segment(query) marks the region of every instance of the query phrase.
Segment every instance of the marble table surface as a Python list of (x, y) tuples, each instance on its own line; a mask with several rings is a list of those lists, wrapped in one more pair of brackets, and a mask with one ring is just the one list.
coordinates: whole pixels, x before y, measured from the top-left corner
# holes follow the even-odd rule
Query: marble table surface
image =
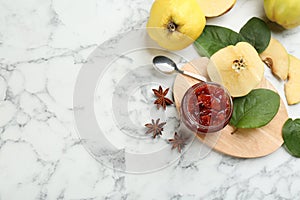
[[(27, 199), (159, 199), (181, 200), (192, 199), (300, 199), (300, 160), (293, 157), (282, 147), (270, 155), (261, 158), (247, 159), (236, 158), (213, 151), (197, 162), (187, 165), (179, 160), (162, 169), (146, 173), (128, 173), (108, 167), (97, 161), (83, 146), (79, 136), (74, 117), (73, 97), (75, 84), (81, 68), (85, 65), (90, 54), (104, 42), (132, 29), (144, 27), (153, 1), (141, 0), (72, 0), (36, 0), (18, 1), (0, 0), (0, 7), (0, 200)], [(263, 9), (263, 0), (238, 0), (233, 9), (222, 17), (208, 20), (208, 24), (222, 25), (238, 31), (247, 20), (254, 16), (266, 19)], [(300, 59), (300, 27), (289, 30), (283, 30), (268, 22), (272, 30), (272, 35), (283, 43), (288, 52)], [(290, 118), (300, 118), (300, 105), (286, 107)], [(284, 99), (283, 82), (272, 79), (274, 84)]]

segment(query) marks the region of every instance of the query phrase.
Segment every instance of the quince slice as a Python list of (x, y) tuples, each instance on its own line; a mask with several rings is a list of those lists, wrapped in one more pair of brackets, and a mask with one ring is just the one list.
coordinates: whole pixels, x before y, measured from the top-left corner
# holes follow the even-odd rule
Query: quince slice
[(287, 101), (287, 102), (289, 105), (296, 104), (300, 102), (300, 60), (297, 58), (291, 55), (289, 55), (290, 63), (288, 73), (288, 80), (285, 84), (285, 94)]
[(272, 71), (272, 73), (282, 80), (286, 80), (287, 79), (289, 64), (289, 56), (286, 49), (285, 48), (278, 40), (272, 37), (271, 38), (270, 42), (268, 46), (260, 55), (261, 58), (265, 63)]
[(206, 17), (215, 17), (220, 16), (226, 13), (235, 5), (236, 1), (237, 0), (197, 0), (203, 12)]
[(257, 86), (261, 81), (264, 75), (264, 65), (257, 52), (254, 47), (250, 44), (246, 42), (238, 42), (235, 46), (231, 45), (221, 49), (211, 56), (207, 69), (208, 74), (211, 80), (218, 83), (223, 85), (228, 90), (232, 97), (237, 97), (244, 96)]

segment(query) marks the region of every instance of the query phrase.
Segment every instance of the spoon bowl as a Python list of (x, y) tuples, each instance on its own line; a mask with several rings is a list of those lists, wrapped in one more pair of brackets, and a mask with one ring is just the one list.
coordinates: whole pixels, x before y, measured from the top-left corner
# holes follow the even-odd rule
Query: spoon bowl
[(170, 74), (174, 73), (178, 70), (179, 70), (177, 66), (173, 60), (166, 58), (168, 57), (162, 56), (157, 56), (153, 58), (153, 67), (158, 71), (164, 74)]

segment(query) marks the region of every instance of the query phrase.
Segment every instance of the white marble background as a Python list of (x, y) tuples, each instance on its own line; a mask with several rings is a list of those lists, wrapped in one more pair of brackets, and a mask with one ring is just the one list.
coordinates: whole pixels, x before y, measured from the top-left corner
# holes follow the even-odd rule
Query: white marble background
[[(136, 27), (142, 27), (147, 20), (152, 1), (142, 0), (25, 0), (0, 0), (0, 200), (27, 199), (147, 199), (300, 199), (300, 159), (293, 158), (282, 148), (268, 156), (256, 159), (237, 159), (214, 152), (196, 165), (186, 166), (179, 162), (162, 170), (153, 173), (140, 175), (126, 174), (106, 168), (92, 158), (79, 142), (73, 118), (72, 99), (74, 84), (80, 68), (92, 51), (105, 40)], [(209, 23), (219, 24), (237, 30), (252, 16), (264, 17), (262, 0), (237, 0), (235, 7), (227, 14), (217, 19), (208, 20)], [(300, 28), (284, 31), (273, 27), (273, 36), (277, 37), (287, 48), (288, 52), (300, 58)], [(300, 110), (298, 106), (288, 108), (291, 117), (300, 117)]]

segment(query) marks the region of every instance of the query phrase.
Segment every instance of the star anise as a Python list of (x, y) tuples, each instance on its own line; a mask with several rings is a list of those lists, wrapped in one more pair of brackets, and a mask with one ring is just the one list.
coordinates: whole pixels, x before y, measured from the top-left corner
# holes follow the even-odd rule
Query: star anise
[(154, 89), (152, 89), (154, 93), (157, 98), (154, 103), (155, 104), (157, 104), (157, 107), (159, 110), (160, 106), (164, 108), (162, 109), (166, 109), (166, 105), (170, 105), (173, 104), (173, 101), (166, 97), (165, 97), (167, 94), (169, 90), (169, 88), (167, 88), (164, 92), (161, 86), (160, 85), (158, 90)]
[(176, 133), (178, 132), (175, 132), (174, 135), (174, 139), (170, 139), (168, 140), (172, 145), (172, 149), (177, 148), (179, 153), (181, 153), (181, 149), (187, 144), (185, 143), (187, 139), (182, 137), (183, 136)]
[(153, 118), (152, 121), (152, 123), (148, 123), (144, 125), (148, 128), (148, 129), (146, 133), (147, 134), (151, 133), (153, 134), (153, 138), (154, 138), (158, 135), (162, 135), (163, 127), (166, 123), (166, 122), (159, 123), (160, 119), (159, 117), (155, 122)]

